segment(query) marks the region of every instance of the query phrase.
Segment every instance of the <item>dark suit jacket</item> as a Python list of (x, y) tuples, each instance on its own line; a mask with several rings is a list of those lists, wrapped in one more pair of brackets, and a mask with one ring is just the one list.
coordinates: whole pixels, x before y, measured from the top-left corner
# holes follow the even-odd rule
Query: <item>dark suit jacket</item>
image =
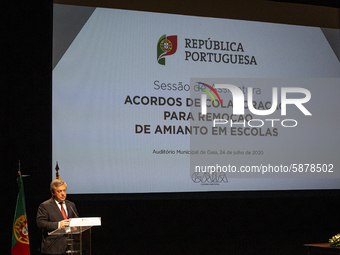
[[(48, 235), (48, 233), (57, 229), (58, 227), (58, 222), (64, 219), (60, 210), (53, 197), (52, 198), (40, 204), (38, 210), (36, 219), (38, 228), (42, 229), (42, 236), (41, 253), (50, 254), (63, 254), (66, 250), (67, 245), (66, 242), (67, 235)], [(74, 218), (79, 216), (74, 203), (67, 200), (64, 201), (66, 205), (68, 214), (68, 218)]]

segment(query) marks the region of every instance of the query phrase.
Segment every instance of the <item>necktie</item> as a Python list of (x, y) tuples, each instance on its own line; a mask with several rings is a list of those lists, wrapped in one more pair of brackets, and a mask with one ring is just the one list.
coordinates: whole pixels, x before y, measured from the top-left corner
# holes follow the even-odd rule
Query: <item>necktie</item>
[(67, 219), (67, 215), (65, 210), (63, 206), (63, 203), (62, 202), (60, 203), (61, 207), (61, 212), (63, 216), (64, 219)]

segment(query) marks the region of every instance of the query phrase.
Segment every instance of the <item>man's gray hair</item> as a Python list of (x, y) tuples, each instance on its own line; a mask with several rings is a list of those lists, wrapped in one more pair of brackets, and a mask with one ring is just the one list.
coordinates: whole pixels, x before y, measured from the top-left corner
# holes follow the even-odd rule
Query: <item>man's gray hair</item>
[(67, 185), (64, 181), (59, 179), (56, 179), (52, 181), (50, 185), (50, 189), (53, 194), (54, 192), (56, 187), (62, 185), (66, 185), (67, 188)]

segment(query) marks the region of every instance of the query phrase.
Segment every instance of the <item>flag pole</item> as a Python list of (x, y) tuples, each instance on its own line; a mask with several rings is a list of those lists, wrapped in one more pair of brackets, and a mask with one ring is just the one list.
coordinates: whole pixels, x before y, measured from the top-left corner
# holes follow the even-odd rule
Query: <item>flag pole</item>
[(58, 174), (59, 169), (58, 162), (57, 160), (55, 169), (56, 171), (56, 179), (60, 179), (59, 172)]
[(20, 166), (20, 159), (19, 161), (18, 174), (19, 177), (21, 175)]

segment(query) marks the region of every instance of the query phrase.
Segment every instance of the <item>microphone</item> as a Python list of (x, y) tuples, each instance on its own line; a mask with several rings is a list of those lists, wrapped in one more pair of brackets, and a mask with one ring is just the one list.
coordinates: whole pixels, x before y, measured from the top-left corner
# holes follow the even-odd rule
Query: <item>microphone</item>
[(71, 210), (72, 210), (76, 217), (77, 219), (79, 217), (77, 213), (75, 211), (71, 205)]

